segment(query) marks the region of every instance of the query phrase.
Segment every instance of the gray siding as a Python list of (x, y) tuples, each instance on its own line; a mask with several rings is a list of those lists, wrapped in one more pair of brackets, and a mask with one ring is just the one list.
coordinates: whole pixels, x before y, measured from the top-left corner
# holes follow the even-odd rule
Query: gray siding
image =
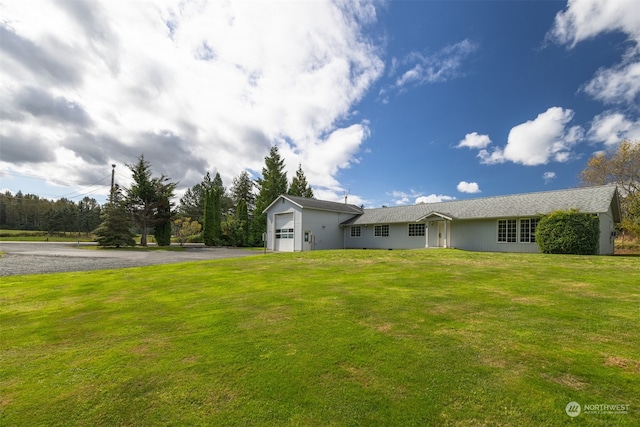
[(374, 236), (374, 225), (361, 226), (361, 237), (351, 237), (351, 229), (348, 225), (344, 228), (345, 240), (345, 247), (352, 249), (356, 248), (377, 249), (411, 249), (424, 248), (426, 245), (426, 236), (408, 237), (408, 224), (389, 224), (389, 237), (378, 237)]
[[(274, 250), (275, 246), (275, 219), (276, 215), (284, 213), (293, 213), (294, 219), (294, 236), (292, 250), (297, 251), (328, 249), (335, 249), (343, 247), (343, 235), (340, 224), (356, 215), (354, 214), (317, 210), (306, 208), (304, 209), (288, 200), (283, 197), (275, 203), (271, 205), (267, 212), (267, 230), (266, 241), (268, 250)], [(311, 246), (311, 242), (304, 242), (304, 235), (305, 231), (309, 231), (314, 238), (316, 244)]]
[(315, 246), (307, 248), (318, 250), (343, 248), (344, 243), (342, 230), (340, 224), (354, 216), (353, 214), (334, 212), (320, 211), (308, 209), (304, 209), (303, 222), (300, 228), (300, 245), (296, 245), (296, 250), (304, 249), (302, 243), (304, 231), (310, 231), (315, 239)]
[(523, 243), (519, 242), (520, 236), (520, 218), (500, 218), (503, 219), (517, 219), (517, 231), (516, 236), (517, 242), (513, 243), (498, 242), (498, 219), (455, 221), (450, 225), (451, 233), (451, 242), (450, 246), (455, 248), (474, 251), (507, 252), (519, 252), (538, 253), (539, 249), (536, 243)]

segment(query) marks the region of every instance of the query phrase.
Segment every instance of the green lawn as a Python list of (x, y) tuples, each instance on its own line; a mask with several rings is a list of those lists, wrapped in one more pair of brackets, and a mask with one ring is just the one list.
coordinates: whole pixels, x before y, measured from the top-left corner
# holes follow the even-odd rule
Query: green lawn
[[(247, 258), (95, 272), (6, 277), (0, 281), (0, 425), (84, 426), (211, 425), (333, 426), (514, 425), (637, 425), (640, 415), (640, 258), (477, 253), (452, 250), (368, 251), (357, 250), (258, 255)], [(629, 405), (626, 414), (584, 414), (585, 406), (603, 404)], [(564, 411), (570, 401), (581, 403), (584, 413), (572, 419)]]
[(57, 234), (49, 235), (46, 231), (28, 230), (14, 230), (0, 229), (0, 241), (14, 241), (37, 242), (86, 242), (95, 241), (95, 236), (91, 234), (82, 233), (79, 235), (75, 232), (71, 233)]

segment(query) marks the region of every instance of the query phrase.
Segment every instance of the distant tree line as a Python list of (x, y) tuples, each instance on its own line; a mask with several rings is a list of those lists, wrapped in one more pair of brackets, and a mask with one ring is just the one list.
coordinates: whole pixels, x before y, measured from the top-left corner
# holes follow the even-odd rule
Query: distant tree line
[(90, 234), (100, 223), (101, 207), (94, 198), (85, 197), (77, 202), (64, 198), (56, 200), (50, 200), (31, 194), (24, 194), (19, 190), (15, 195), (7, 190), (4, 194), (0, 194), (0, 229), (47, 231), (51, 234), (81, 233)]

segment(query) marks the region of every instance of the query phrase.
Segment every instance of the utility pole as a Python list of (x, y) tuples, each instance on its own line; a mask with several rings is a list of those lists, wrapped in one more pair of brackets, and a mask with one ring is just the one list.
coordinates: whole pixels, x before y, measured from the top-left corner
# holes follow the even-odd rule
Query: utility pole
[(116, 165), (112, 163), (111, 185), (110, 196), (110, 203), (113, 203), (114, 195), (114, 181), (115, 169)]

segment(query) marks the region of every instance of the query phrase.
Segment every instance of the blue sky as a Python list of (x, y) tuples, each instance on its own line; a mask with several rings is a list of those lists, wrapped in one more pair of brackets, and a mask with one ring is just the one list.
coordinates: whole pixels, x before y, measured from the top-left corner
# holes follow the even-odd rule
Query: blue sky
[(347, 192), (350, 202), (375, 207), (576, 187), (579, 173), (594, 153), (613, 149), (621, 139), (640, 140), (640, 18), (635, 0), (519, 1), (349, 1), (254, 2), (250, 1), (60, 2), (10, 0), (0, 5), (0, 89), (3, 99), (0, 118), (0, 189), (52, 198), (92, 196), (102, 201), (108, 192), (112, 164), (116, 164), (116, 181), (127, 186), (130, 177), (126, 166), (143, 153), (157, 175), (164, 174), (181, 183), (178, 193), (200, 181), (206, 172), (220, 173), (227, 187), (244, 168), (257, 177), (271, 145), (278, 145), (291, 177), (300, 163), (318, 198), (341, 201)]

